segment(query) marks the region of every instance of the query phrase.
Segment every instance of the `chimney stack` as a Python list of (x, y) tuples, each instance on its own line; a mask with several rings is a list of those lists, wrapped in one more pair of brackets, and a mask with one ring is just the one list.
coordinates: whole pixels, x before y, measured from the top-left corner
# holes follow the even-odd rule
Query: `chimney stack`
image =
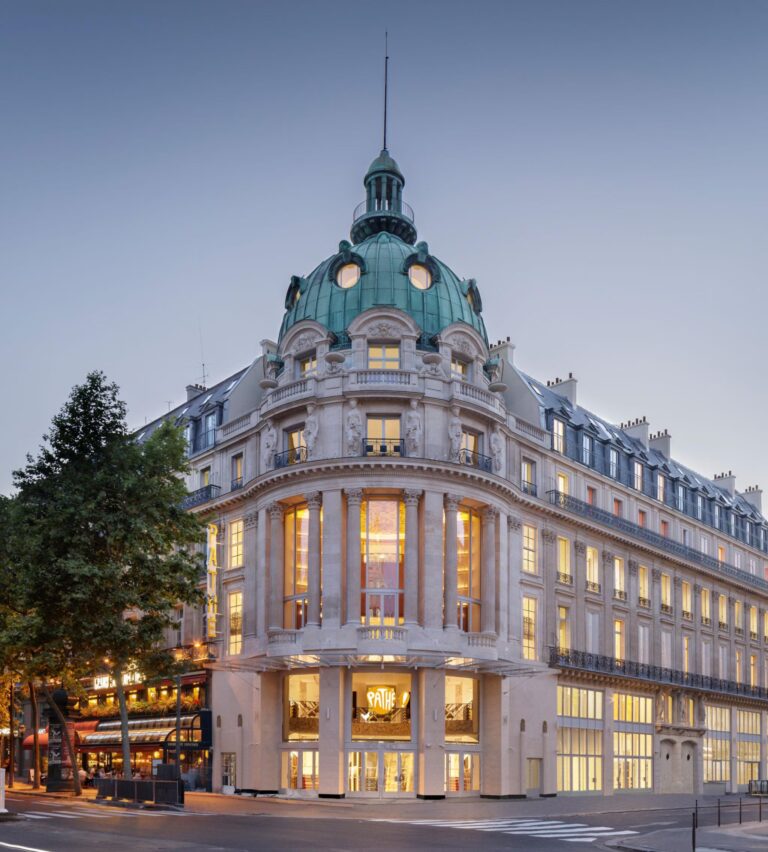
[(730, 470), (726, 473), (724, 472), (714, 476), (714, 480), (717, 484), (719, 486), (727, 491), (731, 496), (735, 496), (736, 492), (736, 478)]
[(501, 339), (490, 346), (490, 352), (491, 356), (496, 356), (510, 364), (510, 365), (514, 363), (513, 358), (515, 346), (510, 340), (508, 335), (505, 340)]
[(748, 487), (743, 493), (739, 494), (758, 511), (762, 514), (762, 490), (756, 485)]
[(644, 448), (648, 449), (649, 445), (649, 424), (645, 416), (638, 418), (633, 421), (629, 421), (625, 424), (621, 424), (621, 428), (631, 437), (640, 441)]
[(203, 385), (197, 384), (191, 384), (186, 386), (187, 398), (188, 402), (195, 398), (204, 392), (207, 388)]
[(548, 382), (548, 386), (557, 393), (566, 398), (574, 405), (576, 405), (577, 397), (577, 380), (571, 371), (566, 379), (557, 378), (552, 382)]
[(649, 448), (660, 453), (667, 459), (671, 459), (671, 436), (666, 428), (665, 430), (650, 434), (649, 439)]

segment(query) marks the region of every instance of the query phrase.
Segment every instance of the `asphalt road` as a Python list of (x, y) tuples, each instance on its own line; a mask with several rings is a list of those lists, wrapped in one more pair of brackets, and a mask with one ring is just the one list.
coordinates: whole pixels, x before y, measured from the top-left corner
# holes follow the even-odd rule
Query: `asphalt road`
[(264, 852), (311, 849), (338, 852), (390, 852), (394, 850), (466, 850), (475, 847), (485, 850), (519, 850), (523, 852), (562, 852), (576, 848), (602, 850), (606, 841), (634, 837), (646, 832), (690, 824), (690, 813), (677, 810), (548, 817), (471, 818), (465, 813), (460, 817), (445, 819), (414, 819), (400, 814), (390, 817), (384, 809), (377, 818), (358, 819), (350, 813), (344, 819), (307, 817), (293, 811), (280, 816), (273, 813), (230, 814), (189, 812), (173, 813), (129, 810), (82, 801), (40, 799), (10, 794), (7, 807), (23, 816), (20, 821), (0, 823), (0, 851), (16, 848), (20, 852), (65, 852), (97, 848), (117, 852), (143, 850), (242, 850)]

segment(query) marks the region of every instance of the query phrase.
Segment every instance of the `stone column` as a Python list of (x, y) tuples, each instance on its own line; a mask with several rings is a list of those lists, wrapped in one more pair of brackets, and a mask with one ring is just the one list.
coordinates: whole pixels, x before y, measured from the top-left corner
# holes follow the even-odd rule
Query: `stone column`
[(426, 491), (423, 498), (423, 522), (424, 532), (421, 544), (420, 575), (419, 579), (420, 619), (423, 627), (442, 631), (443, 623), (444, 593), (444, 498), (442, 493), (435, 491)]
[(673, 578), (673, 603), (674, 609), (673, 618), (674, 622), (673, 631), (672, 668), (681, 671), (683, 670), (682, 647), (682, 580), (680, 576), (676, 575)]
[(613, 737), (614, 721), (613, 717), (615, 696), (613, 688), (606, 688), (604, 696), (604, 718), (603, 741), (603, 767), (602, 792), (605, 797), (614, 795), (613, 780)]
[(361, 506), (363, 494), (362, 489), (345, 489), (347, 508), (346, 531), (346, 587), (347, 591), (346, 608), (346, 623), (360, 626), (361, 604)]
[[(507, 584), (507, 593), (502, 599), (502, 607), (500, 616), (499, 635), (503, 638), (507, 638), (515, 643), (515, 649), (512, 654), (519, 659), (522, 655), (521, 643), (522, 639), (521, 602), (520, 586), (522, 555), (522, 538), (521, 534), (522, 524), (520, 518), (512, 515), (507, 515), (507, 547), (501, 551), (503, 564), (503, 554), (507, 552), (507, 575), (505, 579)], [(503, 628), (506, 620), (506, 630)]]
[(256, 584), (257, 568), (257, 546), (258, 516), (255, 511), (244, 516), (244, 567), (243, 622), (243, 636), (245, 641), (247, 637), (255, 636), (257, 632), (256, 608), (257, 604)]
[(321, 531), (320, 514), (322, 503), (322, 493), (317, 491), (307, 494), (305, 498), (307, 502), (309, 512), (308, 547), (308, 615), (307, 626), (319, 627), (320, 623), (321, 569)]
[(510, 762), (510, 740), (508, 718), (508, 687), (505, 678), (493, 675), (482, 675), (482, 696), (481, 710), (483, 717), (484, 740), (482, 754), (482, 779), (481, 796), (506, 797), (511, 793)]
[(419, 764), (417, 798), (440, 799), (445, 797), (445, 672), (440, 670), (431, 668), (417, 670), (413, 677), (418, 680), (419, 714), (418, 737), (418, 758)]
[(633, 559), (628, 559), (627, 565), (628, 575), (628, 603), (629, 609), (628, 622), (626, 655), (628, 660), (637, 661), (639, 641), (638, 636), (637, 602), (639, 597), (638, 582), (638, 577), (639, 563)]
[(284, 541), (283, 522), (284, 508), (280, 503), (274, 502), (269, 507), (270, 522), (269, 589), (269, 628), (274, 630), (283, 628), (283, 615), (282, 611), (284, 568)]
[(482, 514), (481, 577), (481, 627), (483, 633), (496, 635), (496, 524), (498, 516), (498, 510), (493, 507), (486, 507)]
[(602, 562), (604, 605), (605, 619), (603, 627), (604, 631), (603, 645), (605, 655), (615, 657), (614, 638), (614, 616), (613, 605), (614, 583), (614, 553), (604, 550), (602, 554)]
[(586, 611), (585, 602), (586, 580), (586, 546), (584, 542), (577, 540), (574, 544), (575, 559), (574, 582), (575, 599), (574, 604), (574, 615), (571, 626), (571, 641), (573, 649), (586, 651)]
[(321, 667), (319, 676), (320, 682), (319, 756), (319, 798), (343, 798), (345, 793), (344, 704), (344, 669), (340, 667)]
[(660, 618), (661, 590), (660, 586), (661, 578), (661, 573), (660, 569), (654, 567), (651, 571), (651, 601), (653, 625), (651, 633), (650, 663), (657, 666), (661, 666), (661, 641)]
[(445, 515), (445, 549), (444, 582), (444, 628), (452, 630), (458, 630), (458, 592), (457, 588), (458, 578), (457, 523), (457, 513), (461, 498), (457, 495), (446, 494), (444, 499)]
[(418, 624), (419, 600), (419, 501), (423, 490), (406, 489), (404, 492), (405, 512), (404, 595), (404, 618), (406, 626)]
[(543, 645), (544, 660), (549, 660), (549, 647), (556, 647), (558, 643), (557, 628), (557, 599), (556, 595), (558, 566), (556, 548), (557, 536), (555, 532), (549, 529), (543, 529), (541, 533), (542, 551), (542, 570), (544, 581), (544, 607), (543, 644), (537, 636), (537, 646)]
[(338, 629), (341, 623), (343, 601), (342, 594), (343, 585), (342, 571), (344, 544), (343, 531), (342, 491), (337, 489), (323, 491), (322, 498), (323, 507), (322, 516), (321, 579), (320, 583), (322, 623), (324, 629)]

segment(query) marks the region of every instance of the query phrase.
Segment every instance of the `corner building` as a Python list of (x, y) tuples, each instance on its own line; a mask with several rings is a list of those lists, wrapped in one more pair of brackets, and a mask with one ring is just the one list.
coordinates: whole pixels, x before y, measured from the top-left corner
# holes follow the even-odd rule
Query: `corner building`
[(185, 613), (183, 643), (207, 641), (213, 730), (213, 787), (325, 797), (549, 796), (576, 793), (736, 791), (766, 773), (768, 689), (768, 537), (756, 487), (739, 494), (730, 474), (709, 480), (672, 460), (669, 436), (638, 420), (616, 427), (577, 405), (575, 378), (539, 383), (516, 368), (510, 342), (488, 343), (476, 281), (461, 279), (417, 237), (413, 213), (403, 200), (404, 175), (385, 149), (370, 167), (348, 240), (306, 277), (291, 278), (277, 344), (266, 340), (254, 363), (210, 389), (190, 385), (186, 402), (169, 415), (187, 429), (191, 467), (187, 506), (208, 523), (206, 612)]

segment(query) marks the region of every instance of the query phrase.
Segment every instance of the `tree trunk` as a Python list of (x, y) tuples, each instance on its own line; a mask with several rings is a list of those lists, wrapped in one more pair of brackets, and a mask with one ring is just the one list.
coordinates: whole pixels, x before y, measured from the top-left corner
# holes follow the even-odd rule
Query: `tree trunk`
[(43, 683), (41, 688), (46, 701), (49, 707), (54, 713), (62, 727), (62, 738), (66, 746), (69, 757), (72, 765), (74, 788), (74, 794), (79, 797), (82, 793), (76, 755), (66, 720), (59, 706), (54, 702), (47, 684)]
[(33, 736), (33, 762), (34, 770), (33, 789), (40, 789), (40, 769), (41, 763), (40, 759), (39, 728), (39, 710), (36, 689), (33, 682), (29, 680), (28, 685), (30, 696), (32, 714)]
[(9, 689), (9, 758), (8, 769), (7, 788), (14, 788), (15, 751), (14, 746), (14, 693), (15, 687), (12, 677)]
[(124, 688), (122, 677), (123, 677), (122, 667), (119, 665), (115, 665), (113, 672), (118, 700), (121, 725), (121, 738), (123, 761), (123, 776), (126, 780), (131, 778), (131, 766), (130, 745), (128, 729), (128, 718), (127, 707)]

